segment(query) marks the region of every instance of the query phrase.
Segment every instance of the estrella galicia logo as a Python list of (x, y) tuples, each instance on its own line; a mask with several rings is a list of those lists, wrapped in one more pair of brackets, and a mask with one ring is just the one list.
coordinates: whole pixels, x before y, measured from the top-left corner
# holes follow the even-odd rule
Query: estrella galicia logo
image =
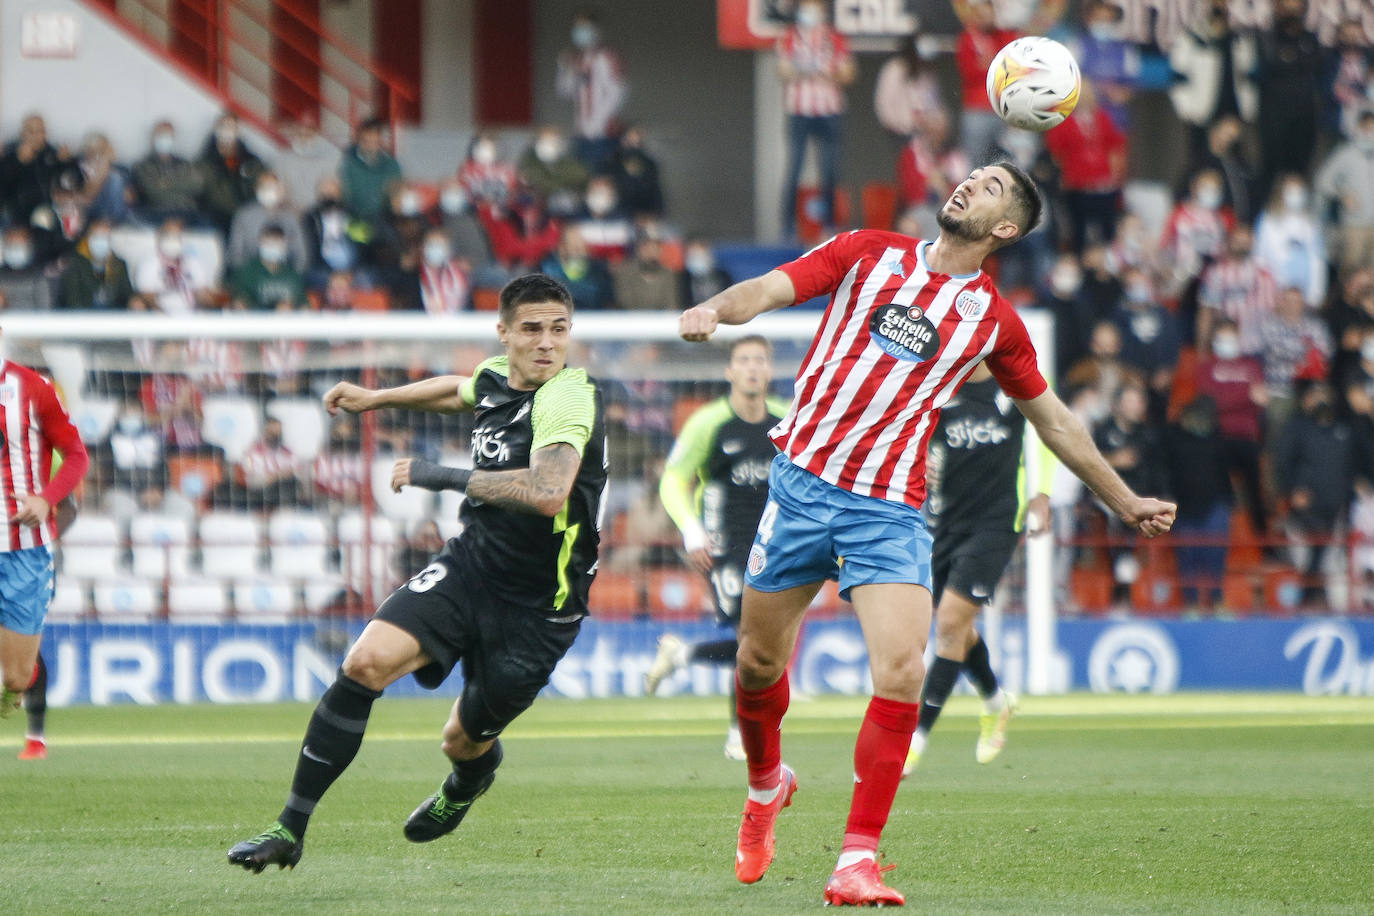
[(895, 358), (908, 361), (921, 362), (931, 357), (938, 351), (940, 344), (938, 330), (919, 306), (904, 306), (894, 303), (890, 303), (875, 310), (870, 320), (870, 335), (874, 343), (887, 354)]

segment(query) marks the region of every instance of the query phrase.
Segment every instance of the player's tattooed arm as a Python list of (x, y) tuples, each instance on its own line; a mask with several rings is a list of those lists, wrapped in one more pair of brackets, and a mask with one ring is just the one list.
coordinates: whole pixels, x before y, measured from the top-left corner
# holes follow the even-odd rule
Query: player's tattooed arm
[(559, 513), (566, 502), (580, 467), (581, 457), (576, 448), (567, 443), (554, 443), (534, 451), (527, 469), (503, 471), (474, 471), (466, 489), (467, 496), (485, 503), (516, 511), (553, 517)]

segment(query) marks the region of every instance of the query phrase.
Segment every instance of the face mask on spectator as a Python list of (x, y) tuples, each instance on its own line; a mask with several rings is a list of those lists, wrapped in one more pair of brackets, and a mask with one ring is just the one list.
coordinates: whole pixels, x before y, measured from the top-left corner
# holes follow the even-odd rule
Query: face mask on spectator
[(1081, 273), (1077, 268), (1071, 266), (1067, 267), (1056, 267), (1051, 274), (1050, 283), (1053, 293), (1060, 298), (1068, 298), (1077, 293), (1081, 286), (1082, 280)]
[(571, 32), (571, 39), (574, 46), (582, 50), (587, 50), (596, 46), (599, 36), (597, 26), (587, 23), (582, 23), (575, 26)]
[(400, 214), (404, 216), (416, 216), (420, 211), (420, 203), (418, 194), (411, 192), (405, 192), (400, 197), (398, 203), (398, 209)]
[(118, 422), (119, 430), (128, 436), (142, 430), (144, 425), (143, 415), (136, 413), (132, 413), (121, 416)]
[(494, 144), (484, 141), (475, 145), (473, 149), (472, 156), (473, 160), (477, 163), (484, 166), (490, 166), (496, 162), (496, 150)]
[(153, 150), (159, 155), (165, 156), (169, 155), (173, 152), (175, 141), (174, 135), (166, 132), (162, 132), (154, 135), (152, 142)]
[(535, 143), (535, 154), (540, 161), (546, 164), (550, 164), (556, 161), (561, 157), (563, 150), (563, 143), (558, 137), (542, 137)]
[(614, 194), (604, 191), (593, 191), (588, 194), (586, 200), (587, 209), (595, 216), (604, 216), (612, 210), (616, 202)]
[(423, 251), (424, 260), (430, 267), (435, 268), (443, 266), (449, 259), (450, 252), (447, 244), (441, 241), (433, 241), (425, 243)]
[(259, 254), (261, 259), (265, 264), (274, 265), (280, 264), (285, 260), (287, 253), (285, 244), (278, 242), (265, 242), (260, 244), (259, 249)]
[(321, 214), (321, 225), (323, 232), (326, 236), (335, 237), (342, 235), (345, 231), (347, 220), (345, 213), (340, 210), (330, 210)]
[(1218, 359), (1225, 360), (1237, 359), (1240, 355), (1240, 345), (1238, 337), (1233, 334), (1228, 333), (1215, 336), (1213, 343), (1213, 352)]
[(797, 11), (796, 18), (797, 25), (803, 28), (813, 28), (821, 24), (821, 12), (813, 6), (808, 5), (802, 7)]
[(6, 265), (14, 269), (22, 269), (28, 267), (32, 258), (32, 252), (29, 245), (22, 243), (11, 243), (3, 245), (3, 258)]
[(282, 191), (277, 185), (268, 185), (258, 189), (256, 193), (256, 199), (265, 208), (272, 209), (279, 205), (282, 199)]
[(1125, 295), (1128, 300), (1134, 303), (1140, 303), (1149, 302), (1151, 298), (1151, 290), (1148, 284), (1142, 283), (1132, 283), (1125, 291)]
[(183, 251), (183, 243), (180, 236), (168, 235), (159, 238), (157, 244), (159, 253), (164, 257), (170, 259), (175, 259), (180, 257)]
[(701, 251), (694, 251), (687, 254), (684, 260), (684, 266), (691, 275), (701, 277), (709, 274), (714, 266), (713, 258), (709, 252)]
[(1362, 360), (1370, 362), (1374, 362), (1374, 338), (1366, 338), (1362, 343), (1360, 349), (1360, 355)]
[(1089, 34), (1097, 41), (1102, 42), (1110, 41), (1116, 38), (1116, 27), (1112, 22), (1099, 21), (1091, 23), (1088, 27)]
[(1296, 185), (1285, 188), (1282, 199), (1286, 209), (1290, 211), (1301, 211), (1306, 208), (1307, 200), (1307, 194), (1305, 189)]
[(87, 244), (92, 260), (98, 262), (102, 262), (110, 255), (110, 239), (108, 235), (102, 233), (88, 236)]
[(1374, 151), (1374, 131), (1363, 131), (1357, 137), (1355, 142), (1359, 148), (1367, 152)]
[(1199, 188), (1196, 195), (1196, 200), (1199, 205), (1206, 210), (1213, 211), (1219, 208), (1222, 202), (1222, 192), (1220, 188), (1212, 185), (1207, 185)]
[(466, 193), (460, 188), (453, 187), (443, 190), (440, 196), (440, 206), (444, 213), (451, 215), (462, 213), (466, 209), (468, 201)]

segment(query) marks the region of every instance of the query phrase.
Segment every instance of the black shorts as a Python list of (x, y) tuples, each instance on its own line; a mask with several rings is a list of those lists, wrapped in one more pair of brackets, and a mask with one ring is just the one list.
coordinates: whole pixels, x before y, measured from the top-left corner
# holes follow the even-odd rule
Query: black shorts
[(937, 604), (945, 587), (976, 604), (990, 603), (996, 587), (1013, 555), (1019, 539), (1016, 532), (1008, 530), (982, 529), (969, 529), (953, 532), (936, 531), (932, 553), (932, 573), (934, 588), (934, 598)]
[(459, 718), (465, 732), (476, 742), (494, 737), (530, 705), (549, 680), (553, 670), (572, 645), (580, 629), (580, 617), (571, 621), (551, 619), (540, 611), (502, 601), (491, 592), (481, 575), (468, 570), (446, 548), (427, 566), (385, 600), (373, 618), (396, 625), (414, 636), (433, 662), (415, 672), (416, 681), (428, 689), (437, 689), (460, 660), (464, 684), (459, 703)]
[(715, 602), (718, 623), (738, 628), (740, 620), (745, 558), (724, 558), (716, 557), (710, 575), (710, 581)]

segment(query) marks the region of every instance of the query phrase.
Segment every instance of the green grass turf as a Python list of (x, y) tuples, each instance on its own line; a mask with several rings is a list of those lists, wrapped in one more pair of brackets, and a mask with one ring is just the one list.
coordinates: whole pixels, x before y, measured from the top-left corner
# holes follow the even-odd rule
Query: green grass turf
[[(404, 842), (399, 825), (447, 771), (436, 744), (445, 701), (399, 700), (379, 702), (359, 759), (321, 803), (299, 868), (254, 875), (226, 865), (225, 849), (267, 825), (281, 807), (309, 706), (63, 708), (50, 713), (51, 758), (38, 764), (14, 760), (23, 720), (0, 725), (0, 913), (414, 913), (795, 912), (816, 909), (837, 853), (851, 786), (852, 744), (864, 703), (854, 697), (795, 702), (784, 729), (784, 756), (798, 771), (801, 791), (779, 822), (777, 860), (761, 884), (741, 887), (732, 876), (733, 845), (743, 798), (744, 766), (722, 758), (724, 704), (720, 699), (541, 701), (506, 733), (506, 760), (494, 786), (454, 835), (421, 847)], [(918, 909), (935, 912), (1043, 913), (1350, 913), (1374, 911), (1370, 866), (1374, 837), (1374, 699), (1187, 695), (1167, 698), (1081, 697), (1031, 699), (1014, 725), (1008, 750), (989, 767), (973, 763), (977, 705), (966, 697), (952, 702), (915, 777), (902, 785), (882, 847), (899, 868), (887, 877)]]

